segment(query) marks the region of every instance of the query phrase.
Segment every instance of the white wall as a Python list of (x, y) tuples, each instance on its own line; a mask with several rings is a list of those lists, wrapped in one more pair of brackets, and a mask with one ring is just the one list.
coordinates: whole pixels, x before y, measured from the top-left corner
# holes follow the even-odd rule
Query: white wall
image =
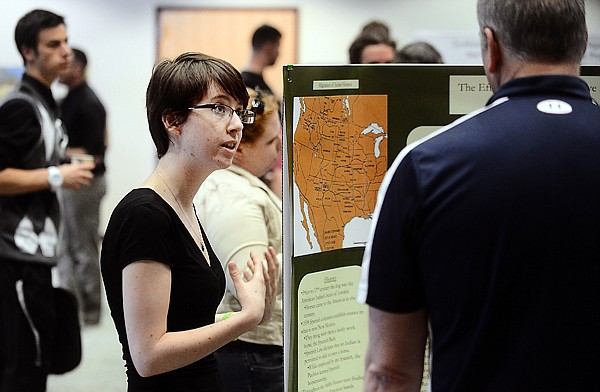
[[(115, 204), (133, 187), (141, 183), (153, 168), (155, 151), (147, 129), (144, 103), (146, 87), (156, 55), (156, 8), (166, 6), (222, 7), (245, 8), (258, 4), (262, 7), (293, 7), (298, 9), (299, 21), (299, 43), (298, 62), (309, 64), (335, 64), (347, 62), (347, 50), (352, 40), (366, 22), (376, 19), (388, 23), (399, 45), (408, 43), (414, 33), (421, 30), (466, 31), (477, 31), (475, 12), (475, 0), (381, 0), (375, 1), (351, 0), (267, 0), (252, 3), (238, 0), (184, 0), (178, 1), (160, 0), (3, 0), (0, 11), (0, 66), (21, 66), (21, 59), (15, 47), (13, 38), (16, 21), (25, 13), (36, 8), (48, 9), (66, 17), (71, 44), (85, 49), (89, 57), (89, 82), (103, 101), (109, 114), (109, 129), (111, 133), (111, 142), (107, 157), (109, 190), (102, 209), (102, 221), (104, 226)], [(590, 34), (600, 34), (600, 0), (586, 0)]]

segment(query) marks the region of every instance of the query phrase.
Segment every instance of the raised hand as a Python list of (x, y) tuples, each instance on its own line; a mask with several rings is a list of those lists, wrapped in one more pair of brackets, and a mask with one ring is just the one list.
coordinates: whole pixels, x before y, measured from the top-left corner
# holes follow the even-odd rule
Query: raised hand
[(238, 300), (242, 308), (241, 313), (246, 314), (252, 321), (254, 326), (259, 324), (263, 317), (265, 309), (265, 296), (266, 292), (265, 281), (263, 271), (263, 263), (256, 256), (254, 252), (250, 252), (250, 259), (247, 263), (248, 268), (244, 270), (242, 277), (235, 262), (228, 262), (228, 269), (236, 291)]

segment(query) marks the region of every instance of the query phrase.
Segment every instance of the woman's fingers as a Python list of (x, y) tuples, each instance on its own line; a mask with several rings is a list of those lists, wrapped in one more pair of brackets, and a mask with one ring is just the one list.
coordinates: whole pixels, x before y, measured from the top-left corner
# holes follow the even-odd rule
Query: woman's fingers
[(235, 262), (230, 262), (229, 261), (228, 266), (229, 273), (233, 281), (235, 282), (241, 278), (238, 268)]

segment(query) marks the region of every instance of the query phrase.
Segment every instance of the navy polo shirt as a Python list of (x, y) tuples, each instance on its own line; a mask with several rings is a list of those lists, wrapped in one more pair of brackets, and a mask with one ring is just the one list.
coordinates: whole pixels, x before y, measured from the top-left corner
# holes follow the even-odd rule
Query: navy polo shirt
[(434, 391), (556, 391), (597, 389), (595, 380), (600, 364), (600, 107), (591, 99), (588, 86), (579, 78), (568, 76), (536, 76), (516, 79), (502, 86), (485, 108), (463, 117), (427, 138), (404, 149), (390, 168), (381, 187), (370, 240), (365, 251), (359, 295), (359, 300), (384, 311), (405, 313), (427, 308), (432, 332), (432, 387)]

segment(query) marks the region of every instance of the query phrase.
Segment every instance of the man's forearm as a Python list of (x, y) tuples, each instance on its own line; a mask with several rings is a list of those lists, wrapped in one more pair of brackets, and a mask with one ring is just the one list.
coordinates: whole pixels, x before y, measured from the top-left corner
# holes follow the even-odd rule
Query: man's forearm
[(50, 188), (48, 181), (48, 169), (44, 168), (28, 170), (11, 168), (7, 168), (0, 171), (0, 195), (5, 196), (11, 196), (36, 192)]
[(389, 371), (392, 369), (382, 369), (375, 365), (371, 365), (366, 369), (364, 381), (364, 392), (419, 392), (421, 387), (422, 379), (422, 367), (420, 372), (417, 370), (411, 373), (398, 373), (396, 369)]
[(382, 311), (370, 306), (369, 311), (369, 341), (365, 361), (364, 392), (420, 392), (424, 363), (425, 348), (428, 333), (427, 326), (427, 313), (425, 309), (409, 313), (393, 313)]

